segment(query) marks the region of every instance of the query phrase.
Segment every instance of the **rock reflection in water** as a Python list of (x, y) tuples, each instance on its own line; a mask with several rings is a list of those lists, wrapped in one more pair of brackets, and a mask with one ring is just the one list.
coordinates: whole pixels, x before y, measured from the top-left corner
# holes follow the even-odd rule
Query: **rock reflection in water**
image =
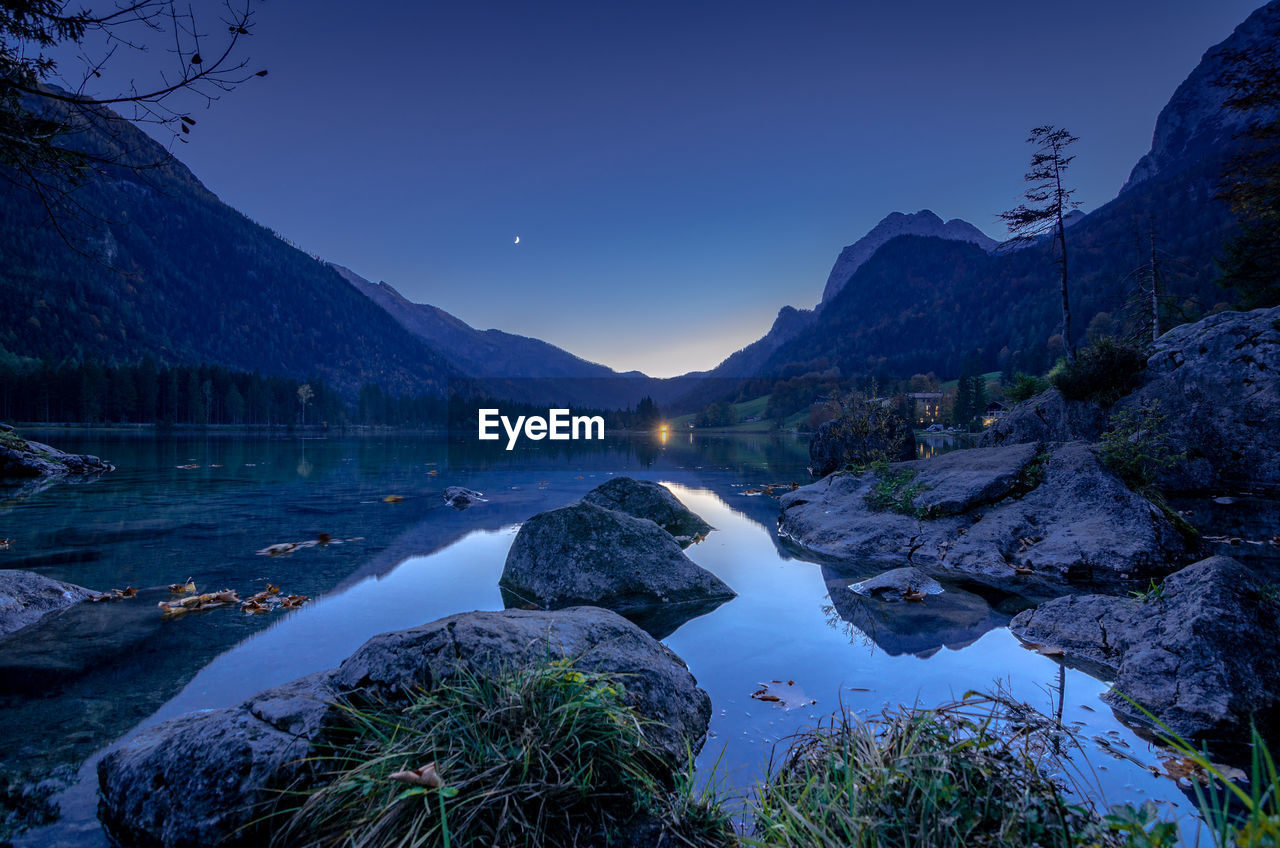
[(868, 640), (890, 656), (911, 655), (926, 659), (944, 648), (957, 650), (971, 644), (993, 629), (1007, 626), (1013, 615), (1036, 604), (1038, 600), (969, 578), (934, 574), (944, 591), (914, 602), (888, 595), (864, 596), (853, 591), (850, 586), (877, 573), (874, 569), (857, 571), (834, 565), (823, 565), (822, 572), (830, 597), (829, 622), (832, 626), (845, 629), (853, 640)]

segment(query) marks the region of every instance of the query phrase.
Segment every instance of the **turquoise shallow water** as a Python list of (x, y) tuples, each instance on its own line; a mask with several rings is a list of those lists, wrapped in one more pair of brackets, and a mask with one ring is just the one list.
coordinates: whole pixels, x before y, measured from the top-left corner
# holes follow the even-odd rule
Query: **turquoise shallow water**
[[(12, 495), (0, 505), (0, 536), (16, 540), (0, 557), (0, 568), (27, 568), (97, 589), (142, 587), (138, 600), (88, 606), (23, 639), (0, 643), (0, 771), (13, 786), (41, 786), (20, 803), (34, 826), (17, 836), (17, 845), (105, 845), (95, 818), (96, 760), (139, 728), (194, 710), (226, 707), (268, 686), (335, 665), (375, 633), (412, 626), (455, 612), (503, 607), (496, 581), (519, 522), (542, 510), (571, 502), (613, 474), (661, 481), (717, 529), (687, 553), (734, 588), (739, 597), (677, 629), (664, 640), (686, 661), (714, 702), (711, 736), (697, 763), (705, 776), (716, 762), (730, 792), (746, 792), (762, 774), (774, 743), (840, 706), (868, 714), (896, 704), (933, 704), (999, 685), (1046, 712), (1058, 711), (1087, 738), (1104, 737), (1145, 765), (1157, 762), (1154, 749), (1118, 721), (1098, 699), (1106, 684), (1020, 647), (1004, 626), (1025, 600), (959, 580), (921, 606), (858, 601), (847, 584), (883, 569), (854, 562), (818, 561), (777, 536), (777, 500), (751, 491), (762, 484), (806, 481), (807, 445), (790, 437), (676, 435), (667, 440), (614, 439), (586, 450), (475, 451), (441, 437), (386, 436), (316, 439), (195, 438), (41, 433), (65, 449), (98, 453), (119, 468), (101, 479)], [(244, 596), (273, 583), (316, 599), (298, 611), (251, 617), (229, 608), (164, 621), (155, 606), (166, 585), (190, 578), (204, 591), (231, 587)], [(1184, 813), (1189, 805), (1179, 789), (1137, 763), (1093, 752), (1085, 769), (1107, 797), (1117, 800), (1161, 799)], [(440, 493), (449, 484), (485, 492), (489, 502), (462, 512), (444, 507)], [(340, 542), (275, 558), (256, 553), (271, 544), (314, 539), (321, 532)], [(779, 680), (788, 692), (784, 705), (752, 700), (759, 684)]]

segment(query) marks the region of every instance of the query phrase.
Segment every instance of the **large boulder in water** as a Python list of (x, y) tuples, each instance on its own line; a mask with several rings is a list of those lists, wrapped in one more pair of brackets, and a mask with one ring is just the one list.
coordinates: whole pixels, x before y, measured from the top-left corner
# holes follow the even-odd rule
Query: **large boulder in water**
[(1066, 658), (1095, 664), (1114, 678), (1112, 688), (1102, 697), (1116, 710), (1137, 719), (1147, 720), (1126, 698), (1130, 698), (1182, 737), (1227, 734), (1247, 728), (1252, 717), (1263, 727), (1280, 716), (1280, 604), (1251, 571), (1231, 558), (1213, 557), (1189, 566), (1167, 578), (1160, 588), (1140, 598), (1099, 595), (1061, 597), (1015, 616), (1009, 628), (1023, 641), (1064, 650)]
[(86, 600), (93, 594), (89, 589), (49, 578), (34, 572), (17, 570), (0, 570), (0, 637), (9, 634), (35, 623), (45, 616)]
[(649, 481), (639, 481), (629, 477), (615, 477), (585, 495), (581, 500), (595, 505), (653, 521), (674, 537), (684, 547), (710, 532), (713, 528), (681, 503), (665, 486)]
[(585, 502), (581, 502), (535, 515), (522, 525), (508, 553), (499, 583), (508, 606), (532, 605), (552, 609), (581, 605), (603, 606), (631, 617), (641, 617), (657, 608), (673, 605), (703, 605), (730, 599), (736, 594), (717, 577), (689, 560), (673, 537), (654, 522)]
[(711, 701), (676, 654), (620, 616), (600, 608), (579, 608), (553, 612), (476, 612), (450, 616), (420, 627), (374, 637), (335, 670), (312, 675), (255, 696), (232, 708), (190, 714), (145, 729), (106, 755), (99, 764), (100, 817), (112, 838), (122, 844), (191, 848), (264, 845), (263, 819), (279, 801), (291, 802), (284, 789), (304, 789), (316, 783), (327, 766), (315, 758), (323, 752), (327, 729), (337, 724), (337, 702), (371, 700), (394, 703), (464, 670), (478, 675), (545, 659), (569, 659), (579, 669), (616, 674), (624, 682), (626, 697), (639, 713), (655, 722), (646, 731), (673, 768), (684, 766), (688, 752), (701, 749), (711, 714)]
[(909, 422), (892, 411), (877, 404), (867, 403), (858, 406), (836, 418), (821, 425), (810, 441), (810, 473), (817, 478), (848, 467), (867, 465), (878, 460), (907, 461), (915, 459), (916, 451), (914, 432)]
[(817, 553), (870, 562), (948, 570), (999, 578), (1046, 577), (1056, 581), (1103, 582), (1171, 570), (1188, 552), (1188, 544), (1156, 506), (1129, 489), (1100, 463), (1088, 445), (1076, 442), (1045, 449), (1033, 444), (955, 451), (938, 457), (854, 473), (836, 474), (782, 496), (780, 532)]

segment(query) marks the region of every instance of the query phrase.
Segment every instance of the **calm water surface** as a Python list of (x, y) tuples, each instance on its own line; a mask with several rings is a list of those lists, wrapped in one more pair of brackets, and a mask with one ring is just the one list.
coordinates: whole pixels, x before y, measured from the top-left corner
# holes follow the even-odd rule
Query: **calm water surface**
[[(30, 823), (14, 842), (29, 846), (106, 845), (96, 821), (96, 761), (138, 729), (190, 711), (227, 707), (264, 688), (336, 665), (371, 636), (461, 611), (503, 608), (497, 581), (518, 524), (539, 511), (567, 504), (615, 474), (661, 482), (717, 529), (687, 554), (738, 591), (738, 598), (679, 627), (664, 640), (685, 660), (714, 703), (710, 738), (697, 763), (704, 776), (717, 761), (731, 792), (746, 792), (762, 774), (774, 743), (840, 706), (868, 714), (897, 704), (936, 703), (1000, 684), (1014, 695), (1079, 727), (1086, 738), (1104, 737), (1142, 763), (1156, 763), (1155, 750), (1116, 720), (1098, 699), (1106, 684), (1020, 647), (1005, 626), (1026, 600), (961, 580), (920, 606), (860, 600), (846, 586), (884, 569), (855, 562), (821, 561), (778, 538), (776, 499), (749, 490), (806, 479), (807, 445), (790, 437), (673, 435), (669, 440), (615, 439), (594, 449), (475, 453), (442, 437), (400, 435), (299, 440), (234, 437), (146, 437), (29, 432), (68, 449), (102, 455), (119, 468), (98, 480), (16, 492), (0, 502), (0, 535), (16, 542), (0, 555), (0, 568), (23, 568), (97, 589), (142, 587), (138, 600), (82, 606), (0, 645), (0, 807)], [(230, 607), (163, 621), (155, 606), (169, 585), (191, 577), (201, 591), (234, 588), (244, 597), (273, 583), (316, 600), (299, 610), (252, 617)], [(1189, 803), (1175, 786), (1134, 762), (1095, 752), (1090, 759), (1098, 783), (1111, 800), (1162, 799), (1185, 814)], [(441, 491), (452, 484), (485, 492), (490, 502), (461, 512), (443, 506)], [(256, 553), (271, 544), (314, 539), (328, 532), (336, 543), (274, 558)], [(792, 680), (787, 706), (752, 700), (759, 683)]]

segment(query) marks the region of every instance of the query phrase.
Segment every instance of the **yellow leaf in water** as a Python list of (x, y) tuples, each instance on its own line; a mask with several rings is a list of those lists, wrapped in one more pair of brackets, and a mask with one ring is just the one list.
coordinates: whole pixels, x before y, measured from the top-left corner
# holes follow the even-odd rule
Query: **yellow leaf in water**
[(171, 584), (167, 587), (171, 593), (178, 594), (195, 593), (197, 590), (192, 578), (188, 578), (188, 582)]
[(384, 496), (383, 500), (384, 502), (393, 504), (396, 503), (400, 503), (404, 500), (403, 496), (393, 494), (393, 495)]

